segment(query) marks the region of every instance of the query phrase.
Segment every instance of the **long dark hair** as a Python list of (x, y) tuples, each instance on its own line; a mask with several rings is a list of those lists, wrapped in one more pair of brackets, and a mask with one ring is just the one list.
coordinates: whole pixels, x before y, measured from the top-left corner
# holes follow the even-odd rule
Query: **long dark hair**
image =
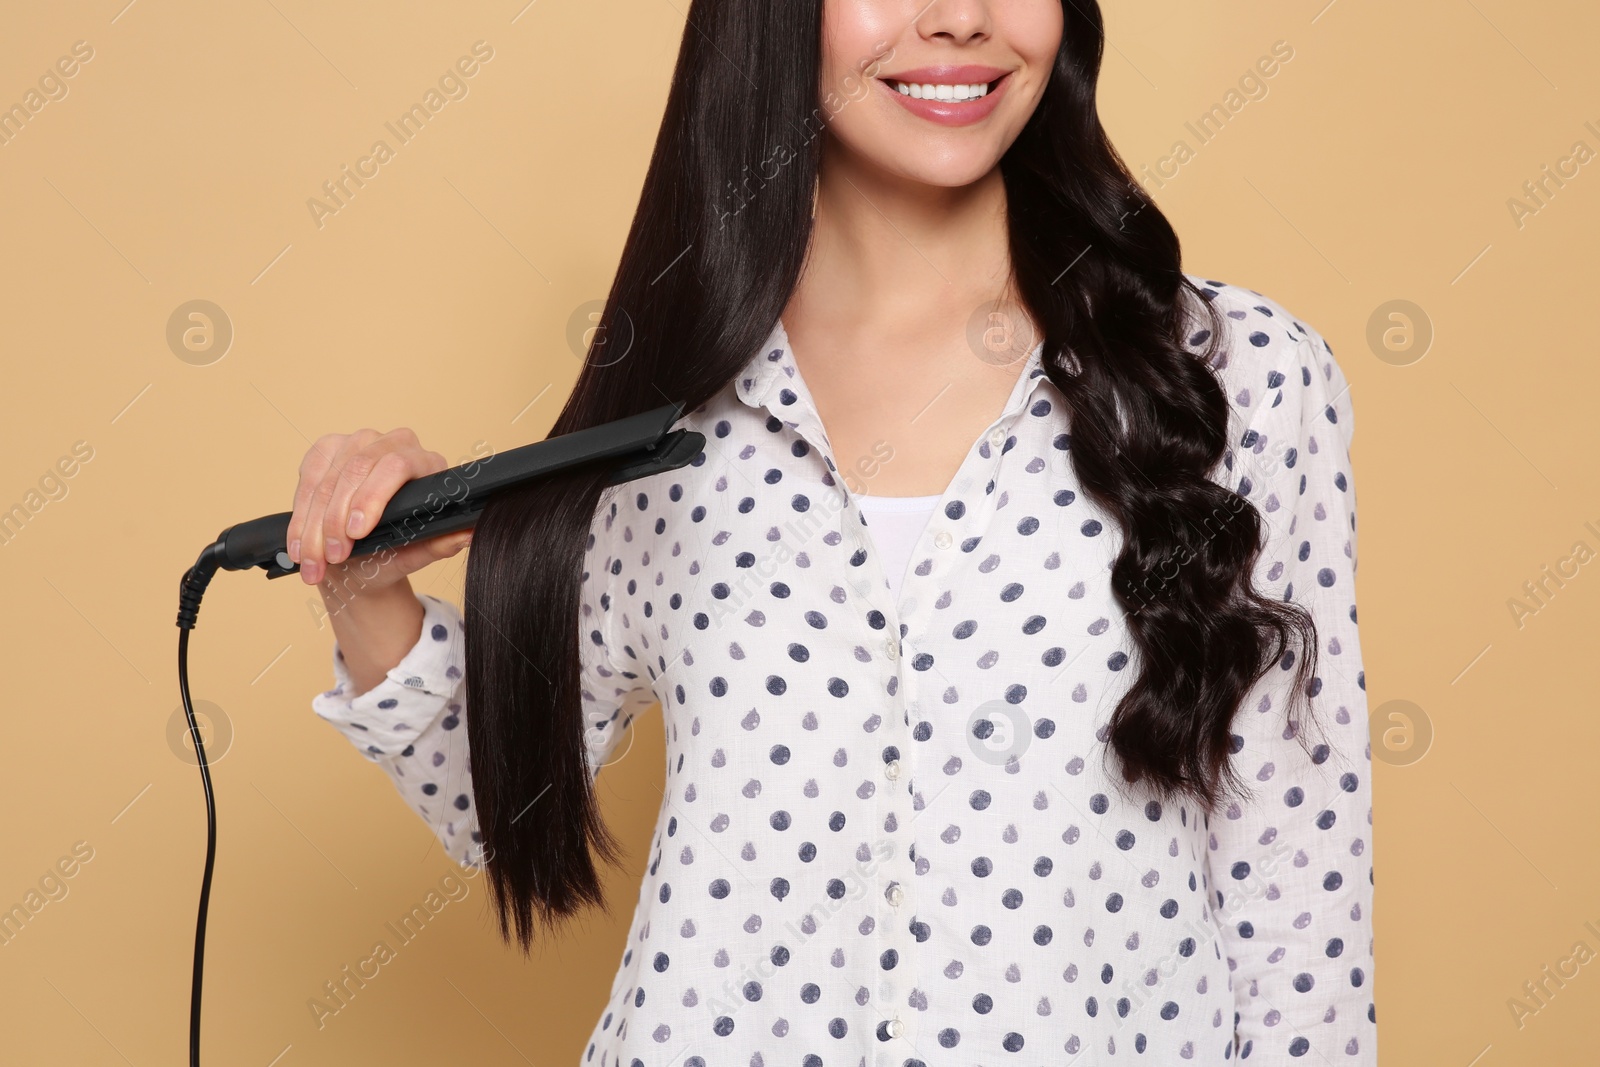
[[(1043, 339), (1044, 370), (1066, 400), (1072, 433), (1069, 457), (1082, 488), (1118, 521), (1126, 539), (1111, 576), (1140, 659), (1140, 672), (1112, 714), (1107, 749), (1120, 763), (1118, 778), (1164, 797), (1188, 796), (1207, 812), (1241, 786), (1229, 762), (1232, 715), (1254, 683), (1275, 667), (1294, 671), (1293, 692), (1303, 693), (1315, 670), (1316, 628), (1302, 607), (1259, 596), (1250, 585), (1263, 524), (1254, 506), (1210, 479), (1228, 449), (1229, 405), (1211, 366), (1224, 333), (1220, 314), (1180, 270), (1180, 244), (1168, 221), (1142, 193), (1102, 130), (1095, 98), (1105, 34), (1095, 0), (1070, 0), (1054, 71), (1034, 114), (1002, 160), (1015, 292)], [(822, 0), (693, 0), (653, 155), (596, 339), (632, 334), (626, 358), (603, 357), (595, 344), (550, 435), (567, 433), (677, 401), (693, 411), (728, 385), (778, 321), (801, 274), (811, 233), (812, 191), (830, 112), (819, 90)], [(465, 588), (467, 713), (473, 792), (501, 934), (529, 950), (536, 917), (547, 925), (604, 900), (594, 858), (615, 861), (618, 850), (600, 815), (582, 743), (578, 614), (584, 549), (609, 473), (602, 464), (492, 501), (476, 525)], [(538, 796), (540, 818), (517, 819)]]

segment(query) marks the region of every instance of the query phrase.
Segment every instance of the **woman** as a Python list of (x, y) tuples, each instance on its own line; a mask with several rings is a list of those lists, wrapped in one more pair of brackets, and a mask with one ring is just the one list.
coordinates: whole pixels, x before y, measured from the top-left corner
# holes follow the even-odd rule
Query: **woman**
[(459, 862), (484, 868), (508, 940), (602, 902), (593, 855), (615, 858), (592, 788), (635, 716), (659, 703), (666, 724), (666, 788), (626, 947), (583, 1061), (605, 1065), (1090, 1063), (1375, 1062), (1367, 714), (1354, 600), (1355, 536), (1347, 381), (1321, 336), (1260, 293), (1182, 273), (1177, 237), (1107, 144), (1094, 105), (1103, 34), (1098, 8), (1085, 0), (695, 0), (643, 193), (594, 345), (552, 436), (679, 400), (707, 446), (694, 465), (611, 488), (606, 463), (492, 502), (472, 535), (464, 607), (413, 593), (405, 574), (468, 543), (460, 534), (409, 547), (372, 578), (343, 561), (400, 483), (447, 465), (406, 430), (325, 436), (303, 461), (290, 535), (305, 580), (321, 586), (334, 621), (336, 685), (314, 707), (386, 771)]

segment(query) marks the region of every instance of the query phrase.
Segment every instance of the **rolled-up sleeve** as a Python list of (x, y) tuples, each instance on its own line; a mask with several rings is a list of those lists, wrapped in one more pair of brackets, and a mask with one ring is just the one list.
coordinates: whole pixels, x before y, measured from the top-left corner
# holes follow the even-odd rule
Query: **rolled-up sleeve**
[(332, 656), (335, 687), (313, 697), (312, 709), (388, 775), (409, 806), (427, 822), (452, 859), (467, 867), (478, 866), (476, 844), (481, 840), (472, 799), (468, 739), (465, 724), (465, 634), (460, 611), (454, 603), (426, 594), (417, 594), (425, 612), (418, 641), (375, 687), (352, 697), (353, 684), (337, 641)]

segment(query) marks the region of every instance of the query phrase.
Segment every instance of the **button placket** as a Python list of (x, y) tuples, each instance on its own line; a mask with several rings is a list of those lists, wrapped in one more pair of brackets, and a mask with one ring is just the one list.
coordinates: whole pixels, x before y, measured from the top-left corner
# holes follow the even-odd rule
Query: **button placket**
[[(910, 784), (900, 785), (906, 769), (897, 757), (882, 762), (884, 781), (874, 792), (878, 800), (876, 834), (888, 845), (889, 857), (880, 865), (877, 876), (885, 887), (873, 909), (875, 951), (870, 965), (875, 971), (873, 999), (880, 1015), (874, 1030), (894, 1040), (907, 1034), (907, 1003), (916, 980), (918, 945), (909, 931), (911, 894), (904, 887), (915, 872), (910, 847), (901, 840), (899, 829), (909, 824), (909, 807), (901, 804), (910, 793)], [(890, 595), (880, 559), (861, 521), (858, 501), (840, 477), (825, 436), (815, 418), (802, 411), (795, 420), (795, 430), (823, 456), (841, 497), (840, 527), (853, 549), (866, 552), (869, 575), (865, 583), (851, 582), (866, 611), (877, 609), (887, 621), (883, 647), (890, 674), (896, 678), (893, 713), (884, 716), (881, 738), (883, 747), (894, 746), (899, 753), (909, 752), (906, 679), (901, 669), (898, 605)], [(903, 1051), (888, 1052), (881, 1043), (877, 1062), (884, 1067), (897, 1067), (905, 1058)], [(886, 952), (894, 952), (894, 967), (883, 968)], [(897, 829), (893, 835), (886, 830), (891, 820)]]
[[(899, 1067), (905, 1061), (906, 1051), (890, 1052), (905, 1038), (912, 1049), (919, 1046), (923, 1015), (910, 1006), (910, 993), (923, 985), (923, 975), (932, 966), (910, 929), (917, 916), (918, 878), (915, 858), (916, 836), (912, 834), (906, 855), (909, 875), (904, 884), (891, 881), (883, 892), (891, 917), (905, 937), (909, 952), (902, 953), (901, 968), (916, 960), (909, 977), (900, 982), (886, 981), (879, 988), (894, 990), (894, 1000), (884, 1005), (889, 1014), (879, 1022), (880, 1051), (876, 1062), (883, 1067)], [(912, 592), (917, 583), (946, 581), (955, 561), (948, 553), (992, 516), (993, 495), (985, 494), (981, 506), (968, 506), (959, 519), (947, 516), (943, 499), (926, 536), (938, 552), (926, 575), (917, 574), (914, 567), (903, 579), (902, 600), (907, 605), (906, 636), (899, 640), (904, 654), (890, 653), (890, 662), (907, 663), (915, 656), (919, 635), (925, 634), (936, 596), (927, 591)], [(1028, 383), (1017, 399), (968, 454), (945, 495), (962, 491), (959, 486), (982, 485), (992, 479), (1016, 418), (1031, 394), (1032, 383)], [(902, 707), (916, 708), (920, 671), (901, 669), (898, 693)], [(907, 769), (899, 759), (885, 762), (884, 775), (892, 780), (905, 781), (905, 796), (914, 796), (914, 777), (905, 777)], [(910, 759), (917, 749), (906, 746), (900, 754)], [(885, 614), (893, 620), (895, 612)]]
[[(883, 1006), (876, 1032), (881, 1041), (875, 1063), (884, 1067), (901, 1067), (922, 1043), (924, 1016), (910, 1003), (914, 991), (925, 986), (936, 965), (911, 929), (918, 916), (919, 885), (915, 833), (907, 837), (903, 879), (888, 878), (881, 897), (886, 903), (885, 915), (903, 945), (897, 969), (886, 973), (879, 986)], [(885, 641), (886, 654), (897, 669), (897, 698), (903, 714), (905, 736), (909, 734), (919, 702), (921, 673), (910, 667), (938, 596), (918, 585), (939, 582), (949, 573), (951, 560), (942, 557), (924, 576), (912, 568), (903, 580), (900, 602), (884, 613), (891, 622), (892, 631)], [(909, 831), (917, 819), (910, 802), (915, 793), (915, 766), (907, 762), (916, 756), (915, 741), (901, 746), (898, 758), (884, 761), (883, 775), (896, 784), (896, 795), (906, 800), (907, 820), (901, 825)], [(942, 552), (947, 552), (975, 518), (975, 509), (968, 509), (960, 519), (949, 519), (943, 499), (925, 535)], [(950, 483), (946, 496), (974, 483), (982, 457), (973, 448)], [(905, 616), (897, 614), (904, 604)]]
[[(894, 820), (895, 833), (888, 837), (896, 844), (890, 863), (880, 868), (879, 875), (888, 890), (879, 896), (875, 910), (879, 937), (877, 996), (881, 1025), (892, 1039), (900, 1037), (906, 1028), (898, 1013), (902, 1011), (915, 981), (917, 944), (910, 937), (902, 907), (904, 892), (897, 886), (912, 873), (911, 847), (902, 839), (901, 828), (909, 824), (909, 811), (901, 805), (906, 793), (896, 785), (902, 771), (899, 755), (907, 752), (910, 741), (906, 711), (907, 695), (899, 652), (899, 607), (888, 593), (877, 552), (867, 548), (876, 581), (871, 586), (872, 595), (865, 598), (869, 604), (887, 603), (886, 609), (880, 608), (889, 628), (884, 643), (888, 675), (894, 679), (894, 711), (886, 717), (884, 747), (893, 746), (898, 754), (882, 762), (878, 832), (887, 833), (888, 820)], [(878, 1061), (883, 1067), (899, 1064), (904, 1057), (880, 1046)], [(895, 952), (894, 966), (883, 970), (884, 952)], [(852, 497), (847, 511), (858, 522), (857, 505)], [(863, 530), (862, 542), (869, 540)], [(903, 977), (910, 971), (910, 981)]]
[[(916, 916), (917, 895), (915, 841), (910, 834), (910, 805), (901, 808), (900, 799), (912, 797), (915, 777), (900, 759), (911, 757), (909, 710), (917, 708), (917, 672), (902, 670), (935, 598), (924, 595), (902, 596), (908, 610), (903, 638), (899, 603), (890, 595), (883, 568), (861, 521), (858, 502), (839, 472), (823, 427), (796, 367), (790, 376), (795, 388), (780, 392), (782, 373), (769, 362), (757, 371), (766, 387), (750, 389), (747, 403), (764, 407), (789, 426), (824, 458), (829, 477), (842, 497), (841, 524), (855, 551), (865, 551), (870, 572), (869, 580), (846, 583), (869, 610), (877, 608), (888, 623), (883, 652), (895, 682), (894, 713), (884, 717), (882, 745), (896, 747), (898, 757), (882, 762), (887, 783), (875, 791), (878, 838), (889, 846), (879, 876), (885, 884), (874, 910), (877, 952), (870, 966), (875, 969), (879, 1019), (873, 1029), (881, 1039), (875, 1061), (883, 1067), (899, 1067), (907, 1051), (897, 1043), (903, 1037), (915, 1048), (922, 1017), (909, 1003), (910, 992), (919, 986), (924, 959), (909, 925)], [(1003, 414), (968, 454), (946, 494), (977, 483), (978, 465), (983, 459), (985, 481), (992, 477), (1016, 415), (1026, 406), (1041, 374), (1033, 373), (1041, 348), (1036, 346)], [(978, 521), (979, 508), (969, 507), (960, 519), (950, 519), (941, 500), (931, 538), (940, 555), (927, 575), (907, 574), (903, 595), (920, 583), (949, 574), (951, 560), (943, 555), (957, 544), (956, 535)], [(891, 948), (896, 954), (895, 967), (882, 969), (884, 953)], [(890, 835), (886, 828), (892, 818), (898, 833)]]

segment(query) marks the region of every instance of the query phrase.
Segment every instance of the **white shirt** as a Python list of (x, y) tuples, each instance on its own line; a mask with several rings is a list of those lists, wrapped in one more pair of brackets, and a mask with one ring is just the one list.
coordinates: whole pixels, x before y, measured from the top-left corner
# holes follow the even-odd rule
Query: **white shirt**
[(919, 496), (890, 496), (860, 493), (856, 495), (856, 502), (866, 520), (864, 524), (882, 560), (891, 596), (898, 600), (904, 575), (914, 548), (942, 497), (938, 494)]
[[(1370, 753), (1364, 676), (1354, 603), (1355, 501), (1348, 455), (1353, 413), (1344, 375), (1322, 337), (1267, 297), (1197, 278), (1227, 313), (1226, 355), (1215, 361), (1231, 404), (1231, 454), (1214, 476), (1262, 510), (1270, 533), (1256, 570), (1258, 589), (1308, 605), (1320, 630), (1321, 662), (1314, 703), (1330, 744), (1308, 755), (1282, 721), (1286, 671), (1269, 671), (1234, 717), (1236, 767), (1256, 795), (1204, 821), (1189, 805), (1121, 801), (1103, 763), (1105, 721), (1134, 675), (1138, 654), (1108, 585), (1120, 531), (1075, 482), (1062, 400), (1033, 352), (1002, 412), (974, 443), (917, 542), (898, 598), (835, 461), (780, 322), (735, 383), (680, 421), (708, 438), (697, 464), (609, 489), (595, 515), (580, 616), (591, 764), (599, 773), (637, 715), (661, 706), (668, 770), (648, 865), (608, 1001), (597, 1013), (584, 1064), (952, 1067), (981, 1064), (1374, 1064)], [(314, 699), (315, 710), (384, 770), (457, 860), (470, 862), (477, 829), (468, 780), (461, 615), (454, 604), (425, 595), (423, 638), (381, 684), (354, 699), (336, 649), (336, 688)]]

